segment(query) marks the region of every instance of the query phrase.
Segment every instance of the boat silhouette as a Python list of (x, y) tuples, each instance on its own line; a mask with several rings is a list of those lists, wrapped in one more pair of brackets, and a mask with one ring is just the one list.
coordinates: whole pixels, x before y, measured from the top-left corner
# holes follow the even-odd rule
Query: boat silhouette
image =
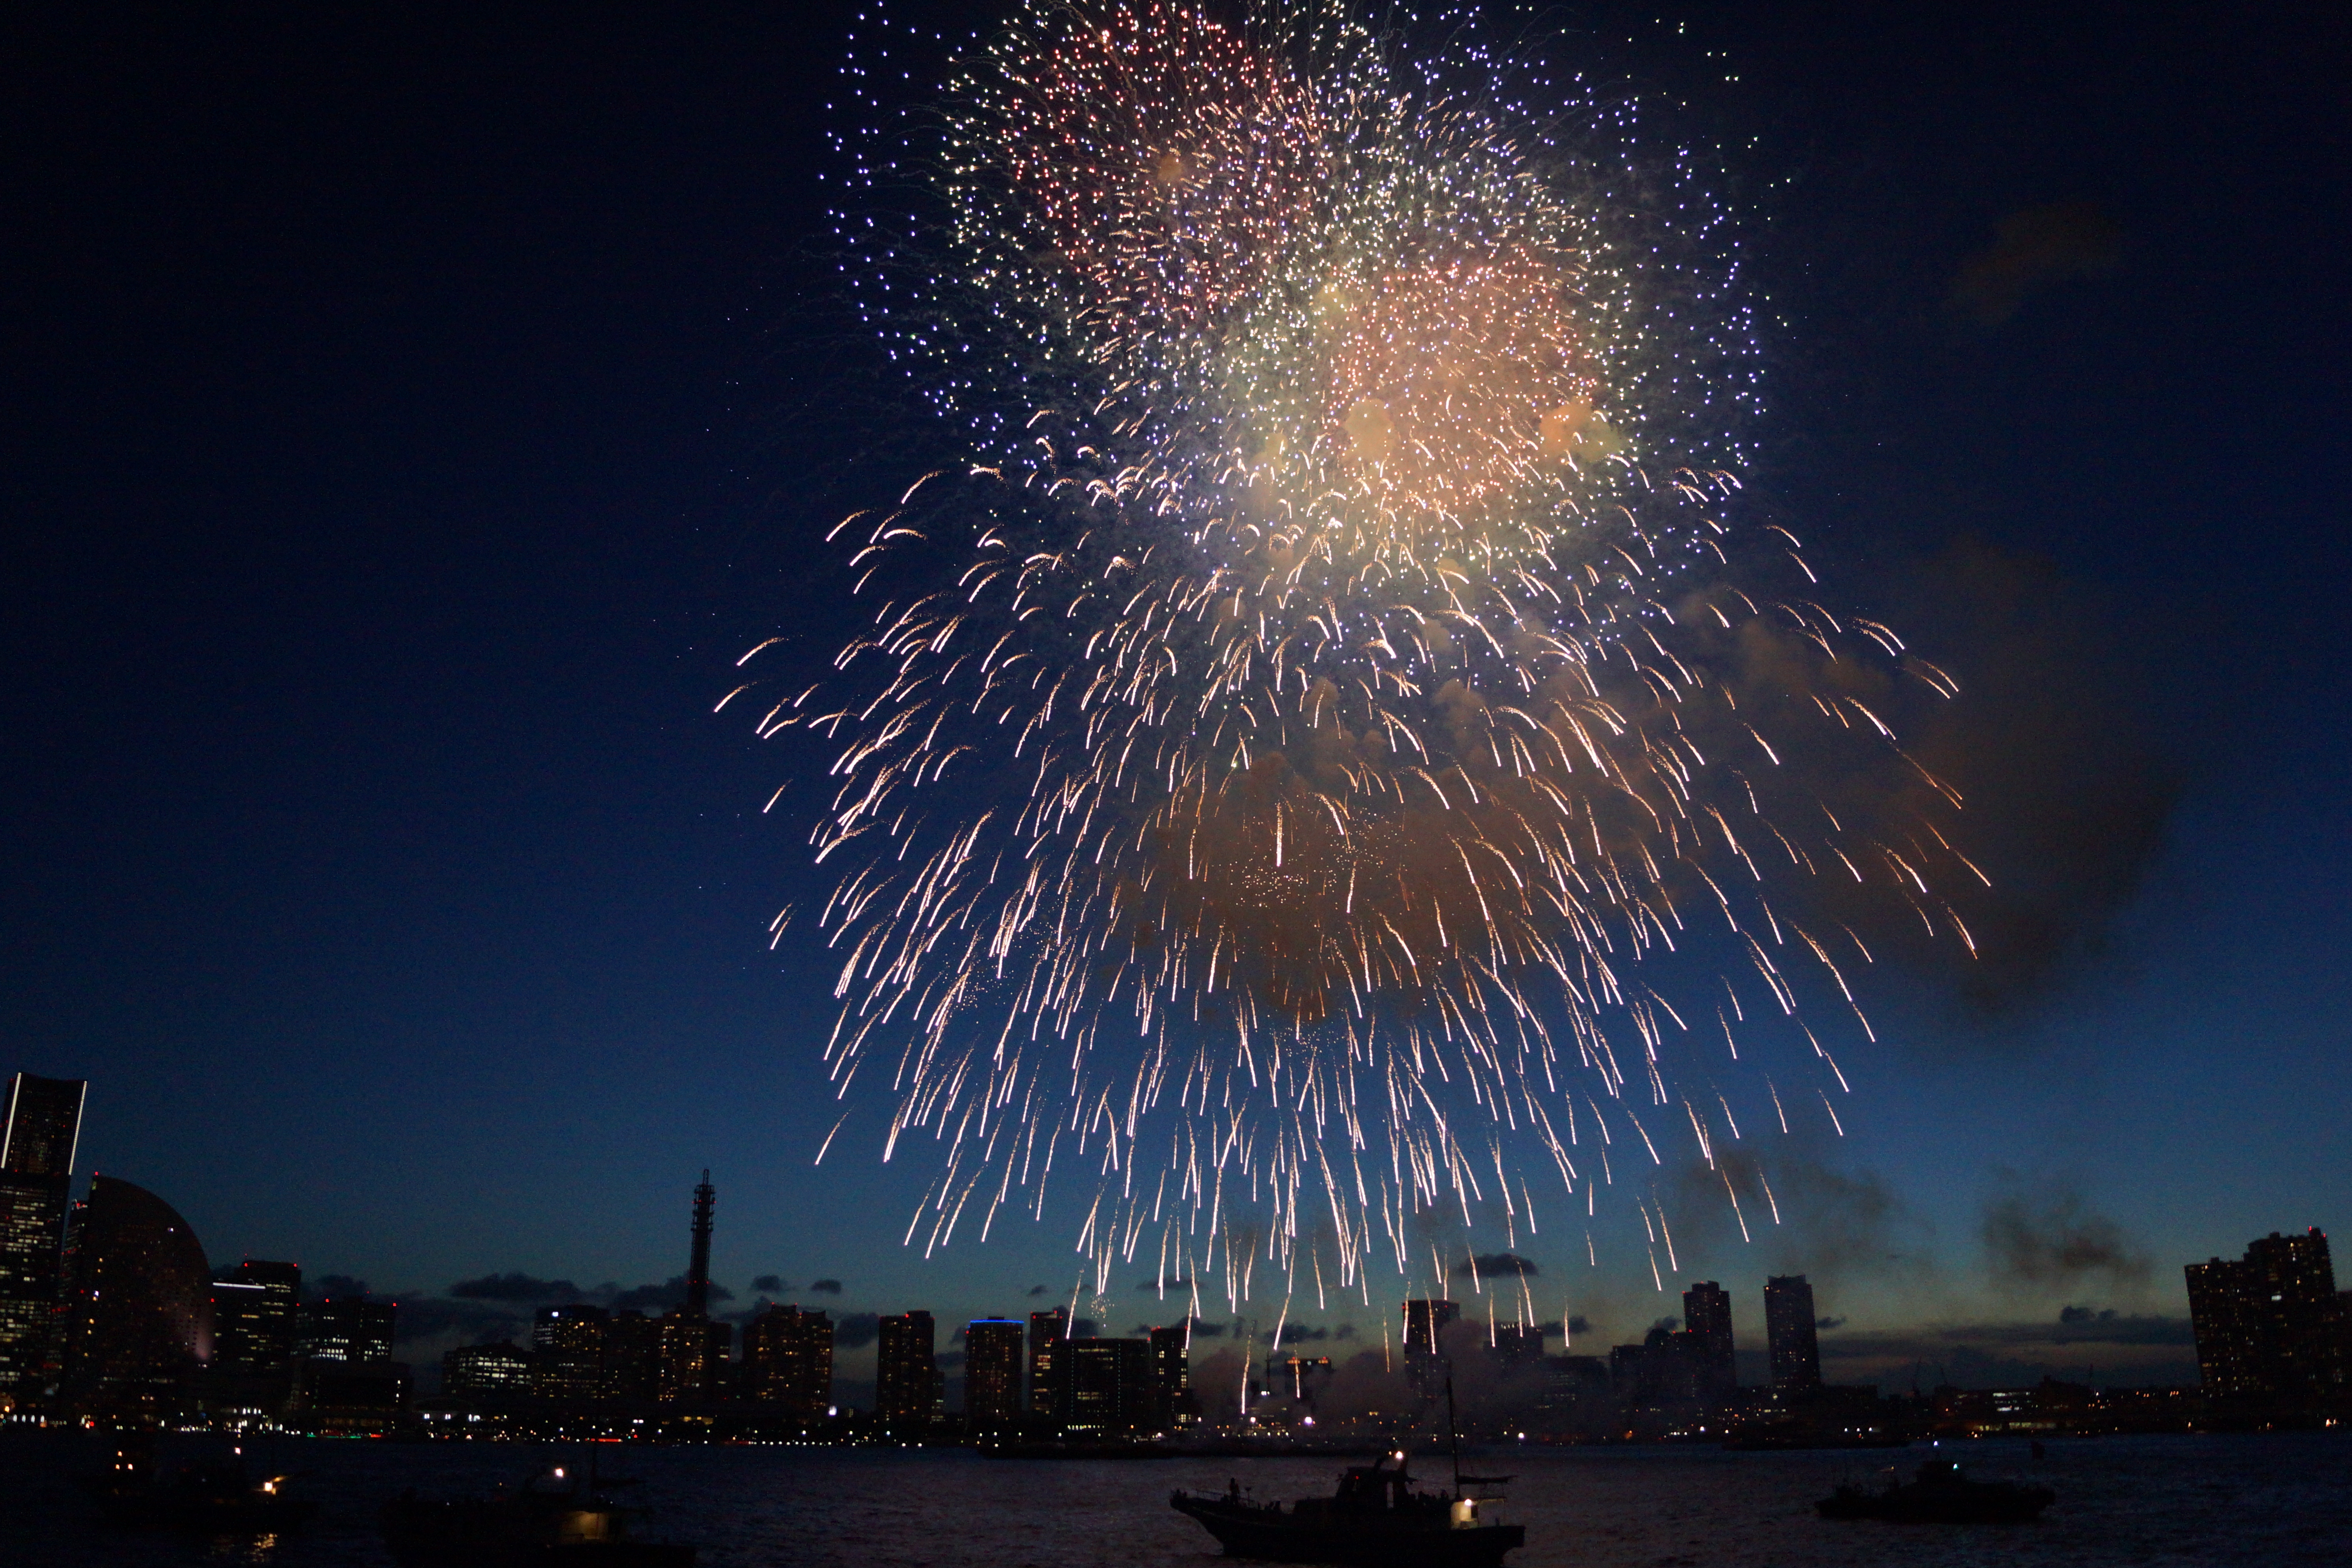
[(1844, 1483), (1816, 1505), (1822, 1518), (1835, 1520), (1872, 1519), (1902, 1522), (1952, 1523), (2011, 1523), (2032, 1521), (2056, 1499), (2052, 1489), (2003, 1481), (1985, 1482), (1967, 1479), (1957, 1461), (1937, 1458), (1922, 1464), (1909, 1484), (1894, 1479), (1886, 1487), (1874, 1489)]

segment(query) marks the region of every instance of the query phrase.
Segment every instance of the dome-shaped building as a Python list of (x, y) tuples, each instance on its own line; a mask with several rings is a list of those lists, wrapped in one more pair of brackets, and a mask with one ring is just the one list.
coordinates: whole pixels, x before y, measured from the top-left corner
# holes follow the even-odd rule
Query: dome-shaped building
[(190, 1376), (211, 1353), (209, 1270), (201, 1247), (187, 1222), (160, 1197), (135, 1184), (101, 1175), (93, 1177), (89, 1197), (74, 1210), (68, 1246), (61, 1405), (71, 1415), (136, 1420), (166, 1416), (184, 1407)]

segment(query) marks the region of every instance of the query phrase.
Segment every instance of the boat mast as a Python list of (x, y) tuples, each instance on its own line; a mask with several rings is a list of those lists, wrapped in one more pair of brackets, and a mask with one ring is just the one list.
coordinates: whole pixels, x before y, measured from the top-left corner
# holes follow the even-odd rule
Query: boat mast
[(1446, 1365), (1445, 1386), (1448, 1415), (1449, 1439), (1454, 1481), (1454, 1494), (1457, 1499), (1462, 1494), (1462, 1480), (1459, 1464), (1459, 1436), (1450, 1365), (1449, 1361)]

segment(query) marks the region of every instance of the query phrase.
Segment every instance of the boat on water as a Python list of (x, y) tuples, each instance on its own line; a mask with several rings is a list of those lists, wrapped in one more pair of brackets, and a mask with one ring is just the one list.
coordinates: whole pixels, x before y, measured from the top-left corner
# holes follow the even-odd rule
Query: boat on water
[(634, 1518), (645, 1510), (624, 1508), (610, 1500), (593, 1474), (580, 1478), (559, 1467), (487, 1496), (430, 1500), (408, 1490), (383, 1506), (379, 1520), (392, 1555), (405, 1568), (690, 1568), (697, 1551), (691, 1544), (640, 1539), (634, 1531)]
[(1301, 1499), (1288, 1505), (1253, 1499), (1234, 1480), (1223, 1494), (1173, 1491), (1170, 1504), (1210, 1531), (1230, 1556), (1272, 1562), (1339, 1564), (1346, 1568), (1498, 1568), (1507, 1552), (1525, 1544), (1525, 1527), (1495, 1520), (1493, 1507), (1502, 1500), (1494, 1492), (1513, 1478), (1465, 1475), (1462, 1471), (1450, 1371), (1445, 1389), (1454, 1485), (1451, 1490), (1425, 1491), (1415, 1489), (1402, 1448), (1382, 1456), (1371, 1465), (1347, 1468), (1332, 1497)]
[(282, 1532), (309, 1520), (316, 1511), (316, 1502), (289, 1494), (288, 1475), (257, 1476), (249, 1472), (241, 1446), (233, 1447), (227, 1455), (201, 1458), (160, 1470), (155, 1462), (153, 1436), (145, 1432), (126, 1432), (118, 1437), (107, 1469), (81, 1479), (81, 1486), (108, 1521), (120, 1527), (213, 1536), (266, 1536)]
[(1816, 1505), (1822, 1518), (1834, 1520), (1869, 1519), (1902, 1522), (1945, 1523), (2015, 1523), (2033, 1521), (2056, 1499), (2051, 1489), (2005, 1481), (1979, 1481), (1967, 1478), (1957, 1461), (1939, 1459), (1924, 1462), (1908, 1484), (1890, 1476), (1888, 1485), (1875, 1489), (1843, 1483)]
[(1344, 1472), (1332, 1497), (1303, 1499), (1290, 1504), (1256, 1501), (1233, 1482), (1225, 1494), (1171, 1493), (1171, 1505), (1207, 1528), (1231, 1556), (1273, 1562), (1343, 1564), (1352, 1568), (1493, 1568), (1525, 1541), (1525, 1527), (1495, 1521), (1490, 1511), (1498, 1499), (1486, 1493), (1511, 1478), (1458, 1475), (1454, 1491), (1417, 1490), (1410, 1479), (1408, 1457), (1400, 1450)]

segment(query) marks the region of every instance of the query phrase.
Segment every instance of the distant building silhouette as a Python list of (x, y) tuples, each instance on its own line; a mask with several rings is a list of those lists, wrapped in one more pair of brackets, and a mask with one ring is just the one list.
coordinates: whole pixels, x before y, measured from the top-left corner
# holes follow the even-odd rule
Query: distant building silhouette
[(1025, 1349), (1025, 1325), (1018, 1320), (972, 1320), (966, 1330), (965, 1409), (967, 1426), (974, 1434), (1016, 1428), (1024, 1407)]
[(1155, 1397), (1158, 1403), (1153, 1424), (1163, 1431), (1182, 1425), (1197, 1415), (1190, 1390), (1189, 1351), (1192, 1325), (1189, 1318), (1182, 1323), (1151, 1329), (1149, 1338)]
[(1695, 1338), (1686, 1331), (1672, 1330), (1669, 1320), (1652, 1328), (1642, 1343), (1612, 1347), (1610, 1359), (1611, 1382), (1622, 1401), (1637, 1409), (1680, 1409), (1697, 1406), (1705, 1395), (1701, 1363)]
[(298, 1343), (299, 1359), (359, 1365), (389, 1361), (396, 1327), (396, 1303), (361, 1297), (335, 1297), (311, 1301), (301, 1309)]
[(2274, 1233), (2251, 1243), (2243, 1258), (2188, 1265), (2185, 1269), (2201, 1380), (2210, 1399), (2309, 1402), (2339, 1396), (2352, 1381), (2340, 1300), (2336, 1290), (2327, 1237), (2315, 1227), (2294, 1237)]
[(211, 1354), (210, 1277), (201, 1247), (186, 1222), (162, 1198), (132, 1184), (100, 1175), (93, 1177), (89, 1197), (70, 1215), (66, 1264), (65, 1320), (59, 1401), (73, 1415), (146, 1421), (168, 1415), (183, 1408), (190, 1377)]
[(604, 1394), (606, 1342), (609, 1314), (604, 1307), (574, 1303), (543, 1308), (535, 1314), (532, 1331), (532, 1352), (527, 1363), (530, 1393), (538, 1398), (572, 1409), (596, 1401)]
[(716, 1192), (710, 1182), (709, 1169), (705, 1169), (700, 1182), (694, 1190), (689, 1264), (686, 1279), (685, 1311), (693, 1316), (708, 1318), (710, 1287), (709, 1258)]
[(928, 1429), (940, 1412), (943, 1398), (936, 1359), (936, 1330), (930, 1312), (912, 1310), (905, 1313), (879, 1318), (877, 1331), (876, 1412), (878, 1419), (902, 1436), (917, 1435)]
[(1683, 1296), (1686, 1354), (1690, 1357), (1698, 1397), (1712, 1401), (1725, 1399), (1736, 1392), (1738, 1384), (1730, 1295), (1716, 1281), (1696, 1282)]
[(0, 1410), (37, 1400), (56, 1376), (58, 1349), (57, 1332), (64, 1238), (72, 1170), (87, 1084), (80, 1080), (56, 1080), (19, 1072), (9, 1082), (5, 1123), (0, 1123)]
[(742, 1381), (747, 1398), (776, 1405), (806, 1421), (824, 1418), (831, 1406), (835, 1328), (826, 1312), (802, 1310), (795, 1305), (772, 1305), (747, 1324), (743, 1332)]
[(443, 1396), (452, 1403), (467, 1406), (497, 1405), (530, 1394), (533, 1391), (533, 1356), (508, 1342), (454, 1348), (443, 1356)]
[(1773, 1387), (1798, 1392), (1818, 1389), (1822, 1384), (1816, 1310), (1812, 1289), (1805, 1275), (1768, 1277), (1764, 1291), (1769, 1370)]
[(1089, 1436), (1112, 1436), (1145, 1429), (1150, 1425), (1155, 1403), (1150, 1342), (1144, 1339), (1078, 1339), (1066, 1342), (1061, 1352), (1066, 1363), (1059, 1371), (1066, 1384), (1067, 1413), (1062, 1421), (1065, 1433)]
[(233, 1374), (257, 1376), (289, 1371), (297, 1358), (300, 1308), (300, 1268), (294, 1263), (247, 1259), (212, 1282), (214, 1350), (211, 1364), (215, 1370)]
[(1448, 1300), (1407, 1300), (1402, 1306), (1402, 1339), (1408, 1382), (1416, 1395), (1425, 1402), (1442, 1396), (1445, 1380), (1442, 1362), (1442, 1340), (1444, 1330), (1459, 1319), (1459, 1304)]
[(1063, 1347), (1071, 1341), (1068, 1310), (1058, 1307), (1030, 1314), (1028, 1347), (1030, 1368), (1028, 1407), (1034, 1415), (1058, 1421), (1066, 1412), (1066, 1401), (1061, 1397), (1063, 1387), (1058, 1373)]
[(1540, 1365), (1544, 1359), (1544, 1331), (1540, 1324), (1499, 1324), (1494, 1331), (1493, 1351), (1496, 1361), (1502, 1368), (1513, 1370)]

